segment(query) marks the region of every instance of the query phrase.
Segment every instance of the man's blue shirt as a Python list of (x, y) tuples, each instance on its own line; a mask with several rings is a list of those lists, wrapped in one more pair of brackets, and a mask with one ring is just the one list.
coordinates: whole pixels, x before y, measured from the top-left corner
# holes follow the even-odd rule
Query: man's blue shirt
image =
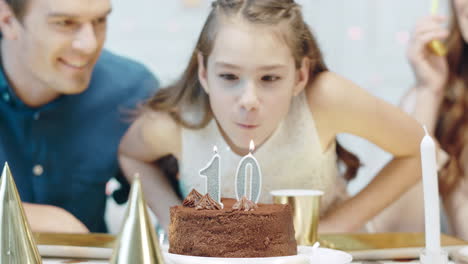
[(154, 76), (142, 65), (128, 59), (103, 51), (94, 69), (90, 84), (85, 92), (75, 95), (64, 95), (46, 105), (36, 108), (29, 108), (15, 95), (6, 78), (3, 69), (0, 73), (0, 163), (3, 168), (4, 161), (8, 162), (23, 202), (53, 205), (61, 207), (70, 212), (85, 224), (93, 232), (107, 232), (104, 217), (106, 199), (105, 188), (108, 181), (119, 173), (117, 157), (118, 146), (121, 138), (135, 116), (136, 106), (157, 90), (158, 83)]

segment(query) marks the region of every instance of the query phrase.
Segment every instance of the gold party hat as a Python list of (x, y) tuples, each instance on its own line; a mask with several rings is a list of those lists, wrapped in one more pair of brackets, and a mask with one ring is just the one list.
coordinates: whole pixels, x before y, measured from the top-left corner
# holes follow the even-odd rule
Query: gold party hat
[(129, 201), (124, 222), (117, 241), (114, 247), (113, 255), (110, 261), (111, 264), (132, 264), (136, 263), (143, 264), (160, 264), (164, 263), (161, 249), (156, 235), (155, 228), (151, 222), (147, 210), (146, 203), (144, 199), (140, 180), (137, 174), (134, 179), (130, 193)]
[(0, 181), (0, 238), (0, 263), (5, 264), (41, 264), (42, 261), (28, 222), (15, 184), (9, 167), (7, 163), (5, 164)]

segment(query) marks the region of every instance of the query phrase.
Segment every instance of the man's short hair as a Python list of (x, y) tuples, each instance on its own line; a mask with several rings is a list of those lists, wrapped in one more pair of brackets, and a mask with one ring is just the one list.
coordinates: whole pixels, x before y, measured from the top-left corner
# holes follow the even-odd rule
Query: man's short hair
[(25, 14), (26, 9), (26, 5), (28, 2), (28, 0), (5, 0), (5, 1), (11, 8), (15, 16), (20, 20), (22, 19)]

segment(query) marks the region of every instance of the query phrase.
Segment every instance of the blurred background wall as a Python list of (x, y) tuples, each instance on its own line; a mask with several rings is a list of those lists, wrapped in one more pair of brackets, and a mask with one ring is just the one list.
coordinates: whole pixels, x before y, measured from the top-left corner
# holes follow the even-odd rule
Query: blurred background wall
[[(353, 81), (373, 94), (393, 104), (398, 104), (401, 97), (413, 82), (412, 74), (405, 57), (405, 50), (413, 27), (417, 20), (429, 14), (431, 0), (296, 0), (302, 5), (304, 16), (317, 38), (329, 68)], [(193, 49), (199, 33), (210, 8), (211, 0), (113, 0), (113, 12), (110, 18), (108, 36), (106, 47), (114, 52), (131, 57), (144, 63), (157, 75), (163, 85), (171, 82), (181, 74)], [(364, 166), (359, 172), (358, 178), (349, 185), (349, 191), (354, 194), (369, 182), (375, 174), (389, 159), (389, 155), (368, 142), (359, 138), (347, 135), (340, 135), (340, 140), (350, 150), (359, 156)], [(442, 1), (440, 14), (448, 14), (448, 0)], [(111, 210), (116, 207), (111, 205)]]

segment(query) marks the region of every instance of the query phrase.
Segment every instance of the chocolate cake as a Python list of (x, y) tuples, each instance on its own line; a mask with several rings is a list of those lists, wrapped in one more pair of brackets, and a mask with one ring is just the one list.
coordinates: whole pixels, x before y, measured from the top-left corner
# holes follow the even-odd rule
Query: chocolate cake
[(184, 202), (185, 206), (175, 206), (170, 209), (171, 222), (169, 232), (169, 253), (197, 256), (238, 258), (251, 257), (267, 257), (297, 255), (297, 246), (294, 236), (294, 231), (291, 208), (287, 205), (271, 204), (256, 204), (244, 198), (238, 202), (234, 199), (222, 199), (223, 208), (207, 195), (201, 197), (197, 191), (190, 194)]

